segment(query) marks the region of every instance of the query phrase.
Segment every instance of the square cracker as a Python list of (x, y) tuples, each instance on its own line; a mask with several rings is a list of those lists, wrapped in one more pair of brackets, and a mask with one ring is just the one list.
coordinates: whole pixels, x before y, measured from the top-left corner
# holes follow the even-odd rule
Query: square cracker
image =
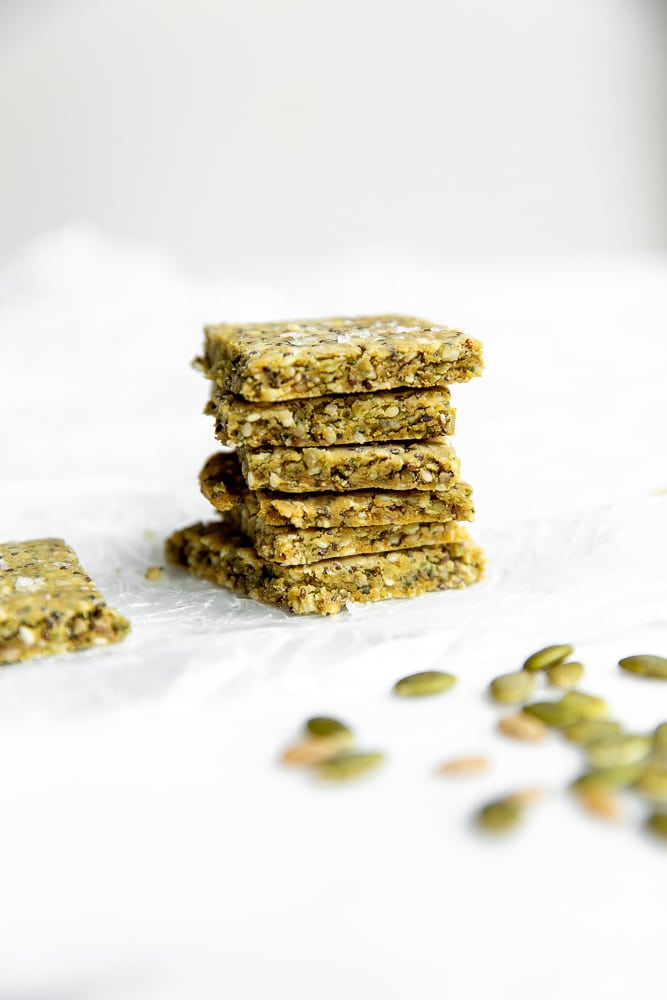
[(461, 331), (410, 316), (396, 314), (278, 322), (212, 325), (205, 327), (204, 354), (194, 362), (225, 391), (251, 400), (268, 401), (319, 396), (331, 393), (354, 393), (403, 387), (422, 388), (467, 381), (482, 372), (481, 344)]
[(49, 538), (0, 544), (0, 665), (38, 656), (50, 655), (91, 646), (107, 645), (123, 638), (129, 630), (129, 622), (106, 604), (100, 592), (81, 566), (75, 552), (61, 539)]

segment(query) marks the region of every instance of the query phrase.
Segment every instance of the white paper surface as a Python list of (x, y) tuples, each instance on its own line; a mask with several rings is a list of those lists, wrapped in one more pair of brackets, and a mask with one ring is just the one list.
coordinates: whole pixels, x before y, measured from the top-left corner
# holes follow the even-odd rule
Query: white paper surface
[[(505, 264), (416, 261), (371, 252), (319, 265), (286, 266), (282, 273), (190, 275), (155, 250), (126, 246), (78, 225), (40, 240), (5, 265), (0, 277), (2, 395), (0, 524), (2, 540), (59, 535), (71, 543), (111, 604), (132, 618), (132, 635), (120, 646), (10, 667), (0, 673), (0, 783), (3, 806), (0, 866), (0, 993), (9, 997), (163, 998), (432, 998), (498, 995), (551, 998), (642, 995), (662, 982), (662, 910), (667, 854), (638, 831), (642, 813), (629, 803), (626, 823), (613, 829), (581, 815), (562, 790), (579, 769), (579, 753), (554, 738), (542, 746), (513, 745), (493, 732), (499, 711), (483, 697), (489, 681), (544, 644), (569, 641), (588, 668), (584, 689), (605, 695), (620, 718), (639, 729), (667, 719), (667, 687), (621, 675), (616, 661), (631, 652), (667, 652), (667, 483), (665, 394), (667, 263), (660, 259)], [(462, 327), (485, 342), (484, 379), (453, 389), (463, 473), (475, 488), (478, 519), (472, 531), (488, 552), (488, 579), (467, 591), (361, 606), (330, 619), (293, 618), (171, 570), (153, 584), (142, 577), (147, 566), (162, 563), (162, 539), (173, 529), (209, 515), (197, 486), (197, 471), (215, 447), (210, 419), (201, 414), (208, 389), (188, 363), (200, 347), (203, 322), (380, 311), (412, 312)], [(356, 728), (362, 746), (386, 750), (388, 761), (376, 777), (351, 788), (327, 789), (275, 763), (307, 715), (338, 714)], [(535, 783), (554, 791), (515, 838), (490, 845), (470, 830), (469, 816), (488, 797)], [(443, 667), (459, 675), (453, 693), (416, 704), (391, 698), (392, 682), (412, 670)], [(486, 777), (456, 782), (433, 777), (437, 762), (467, 752), (489, 753), (493, 766)]]

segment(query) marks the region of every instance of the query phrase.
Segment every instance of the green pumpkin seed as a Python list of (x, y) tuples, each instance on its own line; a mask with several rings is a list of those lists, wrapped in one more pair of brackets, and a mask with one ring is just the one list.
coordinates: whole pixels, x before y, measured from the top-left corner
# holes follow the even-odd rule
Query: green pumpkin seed
[(351, 752), (338, 755), (320, 764), (316, 769), (320, 778), (331, 782), (344, 781), (360, 777), (379, 766), (384, 760), (384, 754), (377, 752)]
[(593, 720), (597, 720), (605, 718), (608, 714), (608, 705), (602, 698), (579, 691), (570, 691), (564, 695), (560, 702), (562, 706), (573, 711), (576, 715), (578, 719)]
[(564, 706), (562, 702), (548, 702), (536, 702), (523, 706), (522, 712), (541, 721), (547, 726), (557, 728), (561, 728), (569, 725), (575, 722), (579, 717), (571, 707)]
[(516, 704), (527, 700), (533, 692), (536, 684), (536, 678), (530, 673), (519, 671), (498, 676), (490, 683), (489, 690), (491, 698), (499, 704)]
[(588, 746), (586, 752), (588, 763), (594, 768), (604, 769), (620, 767), (637, 763), (645, 759), (650, 751), (651, 747), (651, 738), (636, 734), (618, 734), (603, 737)]
[(486, 832), (493, 833), (503, 833), (508, 832), (519, 824), (523, 814), (522, 805), (518, 802), (506, 798), (491, 802), (480, 809), (476, 817), (477, 825)]
[(334, 718), (328, 717), (314, 717), (307, 720), (305, 724), (305, 730), (309, 736), (318, 738), (327, 737), (344, 733), (351, 733), (350, 728), (340, 721)]
[(582, 663), (574, 661), (567, 661), (554, 665), (547, 670), (547, 681), (553, 686), (561, 688), (569, 688), (573, 687), (580, 682), (584, 674), (584, 667)]
[(582, 746), (586, 746), (595, 741), (607, 736), (620, 734), (624, 729), (619, 722), (605, 719), (592, 720), (582, 719), (564, 728), (563, 735), (568, 741)]
[(589, 771), (584, 773), (571, 784), (571, 790), (576, 793), (596, 788), (623, 788), (634, 784), (643, 772), (644, 766), (641, 762), (622, 766)]
[(667, 802), (667, 765), (650, 761), (646, 766), (634, 785), (634, 790), (648, 800), (655, 802)]
[(650, 678), (667, 680), (667, 658), (655, 655), (643, 654), (623, 658), (619, 661), (619, 665), (622, 669), (635, 675)]
[(653, 736), (653, 740), (652, 753), (657, 757), (663, 757), (667, 758), (667, 723), (662, 723), (656, 727)]
[(662, 840), (667, 843), (667, 813), (658, 812), (651, 815), (647, 820), (645, 826), (648, 831)]
[(398, 695), (406, 697), (421, 697), (439, 694), (449, 690), (457, 683), (457, 678), (453, 675), (438, 671), (424, 671), (407, 676), (395, 683), (393, 691)]
[(545, 670), (567, 659), (574, 652), (574, 646), (563, 644), (549, 646), (536, 652), (527, 658), (523, 665), (523, 669), (529, 671), (536, 671)]

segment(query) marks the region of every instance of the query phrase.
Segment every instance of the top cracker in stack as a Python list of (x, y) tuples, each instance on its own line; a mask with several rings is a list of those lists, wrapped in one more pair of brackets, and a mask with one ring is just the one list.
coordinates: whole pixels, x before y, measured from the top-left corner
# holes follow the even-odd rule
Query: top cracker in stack
[(259, 324), (209, 326), (205, 328), (205, 354), (196, 361), (207, 376), (224, 390), (249, 400), (266, 402), (323, 396), (328, 394), (355, 393), (406, 387), (423, 388), (467, 381), (482, 371), (481, 344), (460, 331), (412, 317), (387, 315), (377, 316)]
[(195, 526), (171, 537), (168, 556), (204, 576), (295, 611), (329, 613), (339, 610), (347, 600), (373, 600), (472, 583), (481, 573), (482, 555), (456, 520), (472, 520), (471, 489), (459, 479), (459, 462), (446, 436), (455, 428), (447, 383), (468, 380), (482, 371), (481, 344), (459, 331), (402, 315), (206, 327), (204, 355), (195, 362), (214, 383), (207, 410), (216, 419), (216, 436), (237, 453), (212, 455), (202, 471), (201, 489), (223, 516), (222, 523)]

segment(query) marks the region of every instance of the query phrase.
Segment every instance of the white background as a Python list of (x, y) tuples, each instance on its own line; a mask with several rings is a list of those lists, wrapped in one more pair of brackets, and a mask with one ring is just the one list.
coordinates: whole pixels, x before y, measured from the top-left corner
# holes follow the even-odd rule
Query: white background
[(254, 262), (258, 256), (313, 256), (365, 243), (462, 253), (622, 251), (666, 246), (667, 6), (660, 0), (216, 0), (6, 0), (0, 7), (0, 253), (50, 225), (85, 217), (117, 232), (167, 242), (177, 253), (210, 260), (221, 254)]
[[(23, 664), (0, 672), (0, 997), (10, 1000), (339, 1000), (512, 996), (518, 1000), (661, 995), (663, 988), (665, 850), (641, 833), (642, 809), (630, 800), (617, 828), (584, 817), (563, 790), (581, 767), (578, 752), (553, 738), (541, 747), (511, 745), (494, 732), (499, 711), (485, 700), (487, 682), (545, 643), (571, 641), (587, 668), (586, 689), (601, 693), (630, 728), (646, 729), (667, 717), (667, 688), (620, 674), (617, 659), (632, 652), (667, 652), (667, 476), (664, 393), (667, 266), (665, 259), (665, 5), (657, 0), (369, 2), (5, 0), (0, 18), (0, 540), (60, 534), (72, 545), (111, 603), (132, 618), (132, 634), (117, 647)], [(458, 451), (477, 500), (474, 534), (488, 553), (488, 580), (463, 592), (354, 608), (330, 620), (292, 619), (171, 570), (158, 584), (144, 580), (146, 566), (161, 562), (164, 535), (209, 513), (197, 489), (197, 471), (214, 446), (203, 378), (189, 368), (206, 321), (408, 311), (463, 328), (485, 342), (485, 377), (455, 389)], [(357, 730), (361, 745), (387, 753), (385, 768), (356, 787), (327, 788), (276, 763), (307, 715), (337, 713)], [(470, 827), (474, 810), (490, 797), (535, 784), (550, 793), (514, 838), (489, 844)], [(451, 694), (417, 704), (396, 701), (389, 692), (396, 678), (419, 667), (451, 669), (460, 679)], [(441, 759), (469, 751), (489, 754), (489, 775), (456, 783), (433, 775)]]

